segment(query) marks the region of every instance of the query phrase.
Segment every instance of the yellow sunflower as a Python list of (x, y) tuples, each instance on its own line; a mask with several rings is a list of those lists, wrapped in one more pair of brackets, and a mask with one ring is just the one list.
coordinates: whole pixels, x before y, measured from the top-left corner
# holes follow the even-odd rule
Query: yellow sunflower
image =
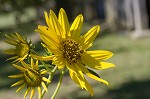
[(14, 56), (6, 60), (15, 60), (12, 62), (21, 62), (19, 61), (26, 59), (29, 54), (31, 47), (31, 42), (28, 43), (26, 40), (17, 33), (15, 34), (6, 35), (6, 36), (8, 39), (4, 41), (7, 43), (11, 45), (15, 46), (15, 48), (11, 48), (4, 51), (6, 54), (14, 55)]
[(32, 58), (31, 59), (31, 65), (27, 64), (23, 61), (21, 61), (21, 63), (23, 66), (24, 67), (20, 66), (19, 66), (15, 64), (13, 64), (13, 66), (21, 71), (21, 74), (14, 75), (8, 76), (11, 78), (16, 78), (20, 79), (20, 80), (12, 85), (11, 86), (11, 87), (21, 85), (17, 90), (16, 92), (17, 92), (26, 87), (27, 87), (27, 89), (24, 95), (24, 99), (28, 94), (31, 89), (31, 92), (30, 99), (32, 99), (32, 98), (34, 94), (36, 86), (38, 89), (38, 93), (40, 98), (42, 94), (41, 90), (41, 86), (43, 86), (44, 90), (48, 91), (46, 86), (45, 83), (46, 82), (50, 83), (50, 82), (47, 78), (46, 79), (43, 75), (47, 73), (47, 71), (46, 70), (40, 71), (39, 72), (38, 63), (38, 59), (34, 65), (34, 62)]
[(100, 30), (100, 26), (95, 26), (88, 31), (88, 32), (81, 36), (80, 35), (83, 23), (83, 17), (81, 14), (77, 16), (71, 26), (69, 24), (67, 16), (64, 10), (61, 8), (59, 12), (58, 19), (55, 14), (51, 9), (49, 16), (45, 11), (45, 14), (46, 22), (48, 26), (41, 26), (39, 25), (37, 30), (36, 31), (40, 33), (40, 36), (43, 42), (44, 47), (46, 48), (54, 54), (51, 56), (43, 57), (41, 56), (31, 55), (35, 58), (41, 60), (52, 60), (54, 64), (56, 64), (57, 65), (59, 69), (68, 68), (71, 77), (73, 81), (83, 89), (84, 88), (88, 91), (89, 91), (92, 96), (94, 93), (92, 88), (85, 78), (84, 75), (86, 75), (91, 78), (98, 81), (108, 85), (107, 81), (102, 79), (94, 73), (89, 68), (101, 70), (104, 69), (111, 67), (114, 67), (114, 64), (105, 62), (102, 61), (111, 57), (113, 54), (112, 52), (103, 50), (99, 50), (87, 51), (88, 48), (92, 46), (93, 41), (96, 37), (98, 33)]

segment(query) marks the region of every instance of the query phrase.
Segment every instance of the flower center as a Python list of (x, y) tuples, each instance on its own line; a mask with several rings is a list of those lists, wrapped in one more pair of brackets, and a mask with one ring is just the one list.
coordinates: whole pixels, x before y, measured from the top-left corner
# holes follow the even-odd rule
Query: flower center
[(68, 39), (62, 42), (63, 48), (63, 55), (67, 60), (70, 64), (74, 63), (79, 59), (81, 58), (81, 54), (83, 53), (82, 46), (79, 46), (81, 45), (75, 42), (75, 41), (71, 39)]
[(18, 43), (16, 46), (16, 54), (20, 57), (24, 57), (27, 53), (28, 55), (29, 50), (29, 46), (26, 44), (22, 43)]
[(29, 69), (25, 71), (24, 74), (24, 79), (27, 85), (31, 87), (36, 87), (40, 85), (42, 81), (42, 77), (37, 71), (32, 69)]

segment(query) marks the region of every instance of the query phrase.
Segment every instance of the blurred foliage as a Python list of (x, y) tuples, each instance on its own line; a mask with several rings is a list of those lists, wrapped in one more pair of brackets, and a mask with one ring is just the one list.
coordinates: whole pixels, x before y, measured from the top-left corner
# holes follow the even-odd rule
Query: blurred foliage
[(0, 7), (1, 13), (5, 13), (15, 11), (21, 11), (25, 8), (33, 6), (31, 7), (34, 7), (39, 6), (47, 1), (48, 0), (0, 0)]
[[(9, 16), (13, 16), (13, 18), (16, 22), (16, 23), (18, 26), (23, 23), (22, 18), (23, 17), (33, 16), (32, 15), (36, 18), (32, 18), (32, 19), (28, 21), (35, 21), (37, 22), (35, 23), (44, 22), (40, 20), (44, 20), (43, 17), (44, 19), (43, 11), (45, 11), (49, 12), (50, 9), (54, 10), (57, 14), (60, 8), (64, 8), (65, 9), (68, 14), (69, 12), (68, 16), (69, 20), (72, 20), (73, 16), (74, 11), (73, 13), (72, 11), (74, 6), (73, 4), (75, 4), (74, 1), (70, 0), (62, 0), (64, 1), (60, 0), (0, 0), (0, 16), (4, 16), (5, 18), (5, 15)], [(29, 15), (25, 15), (29, 13), (29, 12), (31, 12), (31, 14)], [(3, 24), (2, 22), (1, 24)]]
[[(32, 16), (31, 15), (36, 15), (34, 14), (38, 12), (31, 12), (32, 11), (28, 8), (37, 8), (46, 2), (48, 0), (0, 0), (0, 15), (4, 17), (7, 16), (5, 17), (12, 18), (14, 21), (15, 19), (15, 24), (12, 25), (17, 25), (19, 28), (20, 24), (21, 24), (25, 22), (26, 21), (22, 21), (22, 19), (27, 20), (26, 22), (29, 21), (36, 20), (35, 17), (31, 19), (32, 18), (27, 18), (30, 17), (34, 17)], [(5, 21), (6, 24), (9, 19), (7, 20), (5, 20), (3, 19), (1, 23), (2, 25)], [(30, 10), (31, 14), (29, 15), (29, 11), (27, 10)], [(8, 28), (10, 28), (10, 25), (8, 25)], [(37, 16), (39, 15), (37, 14), (36, 14)], [(12, 23), (10, 22), (9, 22), (10, 24)]]

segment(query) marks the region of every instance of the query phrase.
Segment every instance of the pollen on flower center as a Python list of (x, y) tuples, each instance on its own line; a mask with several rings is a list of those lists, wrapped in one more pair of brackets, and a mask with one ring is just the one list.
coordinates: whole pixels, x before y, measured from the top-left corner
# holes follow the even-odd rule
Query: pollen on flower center
[(24, 57), (27, 53), (28, 55), (29, 50), (29, 46), (26, 44), (22, 43), (18, 43), (16, 46), (16, 54), (20, 57)]
[(71, 39), (68, 39), (62, 42), (63, 48), (63, 55), (67, 60), (70, 64), (73, 63), (74, 63), (79, 59), (81, 58), (81, 54), (83, 53), (82, 46), (79, 46), (81, 45), (75, 42), (75, 41)]
[(36, 87), (40, 85), (42, 81), (42, 77), (37, 71), (32, 69), (29, 69), (25, 71), (24, 74), (24, 79), (27, 85), (31, 87)]

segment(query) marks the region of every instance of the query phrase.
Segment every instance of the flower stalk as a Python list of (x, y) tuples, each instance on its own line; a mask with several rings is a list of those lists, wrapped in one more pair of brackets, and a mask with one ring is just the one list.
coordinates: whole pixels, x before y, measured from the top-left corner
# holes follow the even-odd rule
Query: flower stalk
[[(57, 69), (57, 66), (55, 66), (49, 75), (48, 79), (51, 81)], [(47, 91), (43, 89), (42, 92), (41, 98), (40, 96), (38, 99), (42, 99), (44, 95), (46, 92)], [(49, 87), (47, 86), (51, 83), (47, 83), (46, 86)]]
[(54, 99), (58, 92), (62, 83), (62, 82), (64, 75), (65, 71), (62, 71), (60, 75), (60, 78), (56, 88), (55, 91), (52, 96), (51, 99)]

